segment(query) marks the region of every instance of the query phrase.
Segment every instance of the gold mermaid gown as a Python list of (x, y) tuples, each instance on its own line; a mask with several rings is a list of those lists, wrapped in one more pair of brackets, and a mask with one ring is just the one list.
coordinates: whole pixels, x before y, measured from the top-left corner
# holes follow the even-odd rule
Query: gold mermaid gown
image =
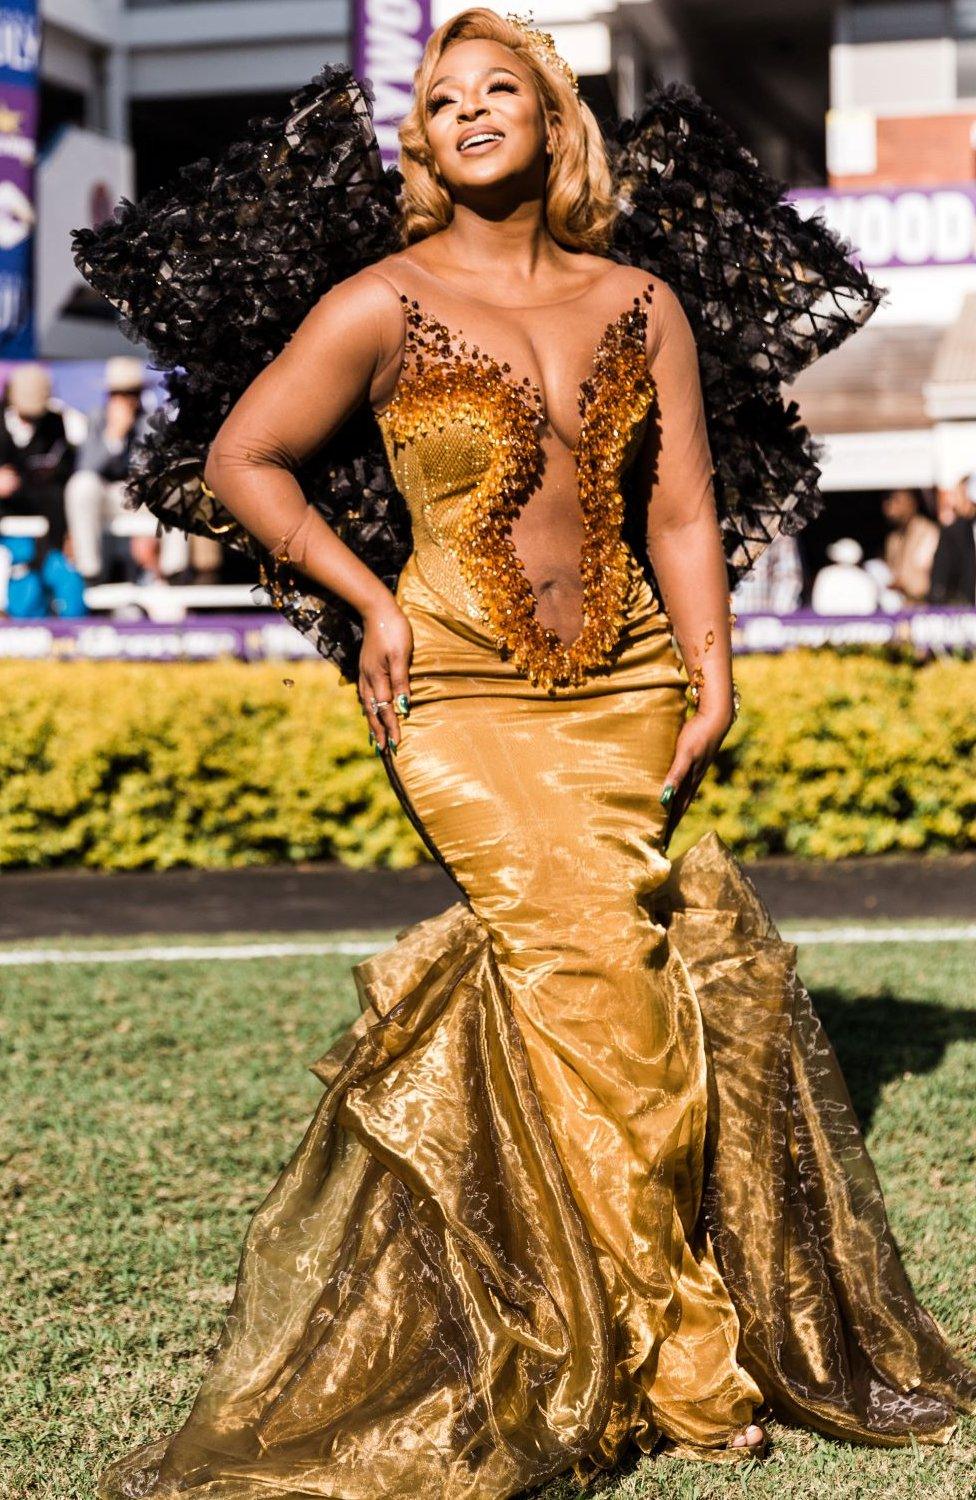
[[(453, 327), (434, 316), (435, 285), (398, 269), (407, 330), (402, 375), (379, 421), (393, 470), (411, 510), (415, 547), (397, 588), (414, 633), (410, 709), (390, 774), (418, 828), (461, 887), (464, 898), (355, 969), (363, 1013), (314, 1069), (326, 1089), (305, 1137), (248, 1228), (234, 1300), (209, 1371), (183, 1429), (116, 1462), (100, 1480), (100, 1497), (183, 1495), (229, 1500), (316, 1496), (339, 1500), (502, 1500), (571, 1467), (580, 1480), (613, 1464), (630, 1444), (703, 1459), (744, 1459), (728, 1437), (766, 1409), (839, 1438), (886, 1446), (948, 1440), (956, 1409), (976, 1408), (976, 1376), (914, 1297), (888, 1225), (882, 1194), (833, 1052), (768, 912), (727, 847), (710, 834), (672, 863), (664, 852), (660, 789), (684, 712), (687, 681), (665, 614), (621, 534), (620, 480), (657, 395), (644, 357), (649, 298), (636, 297), (606, 321), (578, 398), (582, 422), (573, 453), (583, 525), (584, 630), (570, 648), (538, 624), (509, 528), (542, 469), (540, 391), (467, 339), (473, 308), (440, 296)], [(680, 462), (710, 473), (694, 406), (682, 440), (679, 413), (670, 427)], [(486, 306), (480, 334), (504, 336)]]

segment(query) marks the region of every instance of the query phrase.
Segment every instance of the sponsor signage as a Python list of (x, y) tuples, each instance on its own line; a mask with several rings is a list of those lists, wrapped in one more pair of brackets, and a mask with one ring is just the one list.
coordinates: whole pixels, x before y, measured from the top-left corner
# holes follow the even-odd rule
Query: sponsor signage
[(788, 196), (802, 215), (809, 216), (821, 211), (826, 224), (852, 245), (858, 259), (867, 270), (903, 267), (953, 266), (976, 263), (976, 181), (961, 184), (927, 188), (854, 191), (835, 191), (828, 189), (794, 189)]
[(733, 650), (736, 654), (775, 653), (795, 648), (906, 646), (923, 653), (976, 652), (976, 608), (933, 607), (871, 616), (823, 616), (807, 610), (784, 616), (765, 614), (739, 615), (732, 631)]
[(275, 614), (205, 616), (177, 624), (107, 620), (94, 615), (79, 619), (61, 620), (52, 618), (17, 621), (0, 619), (0, 659), (122, 660), (167, 662), (182, 661), (208, 661), (230, 656), (243, 660), (289, 660), (318, 656), (312, 644), (277, 613)]
[(409, 106), (414, 73), (419, 64), (425, 42), (433, 29), (430, 0), (353, 0), (353, 69), (358, 79), (371, 83), (374, 94), (374, 125), (384, 165), (395, 165), (398, 158), (398, 126)]
[(0, 6), (0, 356), (17, 359), (30, 358), (34, 351), (31, 269), (36, 218), (33, 197), (38, 98), (37, 74), (40, 43), (40, 22), (34, 0), (5, 0)]
[[(107, 620), (94, 615), (79, 619), (0, 620), (0, 659), (131, 660), (165, 662), (212, 660), (227, 656), (249, 661), (320, 658), (305, 637), (275, 612), (200, 616), (177, 624)], [(921, 654), (957, 652), (976, 655), (976, 609), (933, 607), (889, 615), (826, 617), (804, 610), (788, 616), (739, 614), (733, 630), (733, 648), (737, 655), (780, 652), (801, 647), (814, 648), (910, 646)]]

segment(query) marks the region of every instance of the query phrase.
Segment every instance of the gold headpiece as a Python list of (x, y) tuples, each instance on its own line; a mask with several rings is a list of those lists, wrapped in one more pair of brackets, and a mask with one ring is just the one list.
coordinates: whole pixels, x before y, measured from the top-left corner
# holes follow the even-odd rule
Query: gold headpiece
[(570, 83), (578, 94), (578, 79), (574, 70), (557, 51), (551, 34), (536, 27), (530, 15), (523, 16), (509, 12), (504, 18), (523, 32), (532, 50), (543, 64), (560, 72)]

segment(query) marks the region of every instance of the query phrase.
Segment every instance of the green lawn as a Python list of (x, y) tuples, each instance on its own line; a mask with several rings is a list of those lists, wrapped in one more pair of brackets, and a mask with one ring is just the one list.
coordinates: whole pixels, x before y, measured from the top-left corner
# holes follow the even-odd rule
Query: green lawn
[[(123, 963), (0, 969), (2, 1008), (0, 1291), (0, 1496), (84, 1500), (94, 1495), (94, 1477), (110, 1457), (178, 1424), (197, 1383), (229, 1296), (245, 1224), (304, 1130), (321, 1085), (307, 1069), (356, 1011), (346, 955), (237, 962)], [(801, 968), (839, 1053), (884, 1183), (892, 1220), (918, 1291), (954, 1339), (976, 1359), (976, 1205), (972, 1188), (976, 1143), (976, 1001), (972, 981), (976, 943), (811, 946), (801, 954)], [(773, 1426), (776, 1449), (768, 1463), (729, 1469), (651, 1459), (604, 1486), (606, 1496), (698, 1500), (743, 1494), (786, 1500), (938, 1497), (945, 1500), (976, 1496), (976, 1419), (969, 1418), (948, 1447), (883, 1452)], [(561, 1482), (546, 1491), (546, 1500), (569, 1500), (576, 1488)]]

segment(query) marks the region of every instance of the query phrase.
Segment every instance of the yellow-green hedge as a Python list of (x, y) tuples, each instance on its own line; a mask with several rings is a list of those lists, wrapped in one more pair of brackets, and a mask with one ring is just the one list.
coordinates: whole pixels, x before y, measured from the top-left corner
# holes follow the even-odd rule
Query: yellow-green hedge
[[(0, 663), (0, 868), (82, 865), (106, 869), (214, 867), (334, 858), (350, 864), (404, 867), (426, 857), (369, 746), (354, 692), (322, 663), (247, 665), (231, 661), (191, 665)], [(696, 802), (679, 829), (670, 852), (677, 853), (711, 826), (741, 857), (784, 852), (825, 859), (888, 851), (955, 850), (976, 846), (976, 666), (955, 659), (919, 666), (863, 652), (840, 654), (807, 651), (737, 662), (743, 710)]]
[(424, 854), (403, 816), (379, 759), (371, 752), (355, 693), (325, 663), (259, 664), (225, 661), (201, 664), (0, 663), (0, 867), (82, 865), (106, 869), (217, 867), (334, 858), (356, 865), (409, 866)]
[(734, 671), (743, 697), (741, 714), (674, 842), (674, 853), (712, 826), (741, 857), (785, 853), (812, 858), (835, 859), (864, 854), (963, 850), (976, 845), (976, 664), (956, 658), (921, 665), (875, 653), (801, 650), (777, 656), (740, 658)]

